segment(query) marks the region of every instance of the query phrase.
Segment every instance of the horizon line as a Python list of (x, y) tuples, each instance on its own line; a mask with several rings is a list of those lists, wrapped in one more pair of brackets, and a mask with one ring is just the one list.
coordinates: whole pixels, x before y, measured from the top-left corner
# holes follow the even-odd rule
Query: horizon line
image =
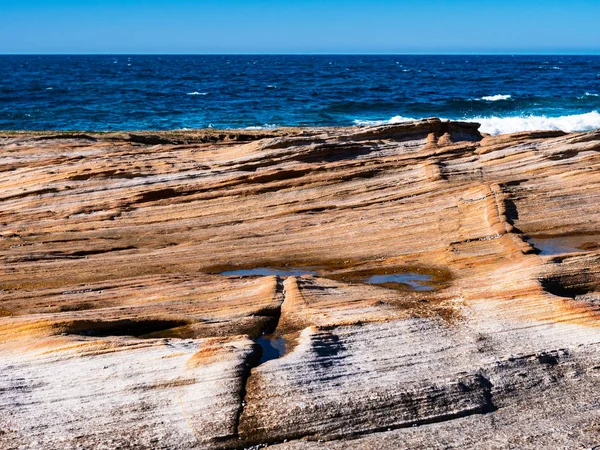
[(443, 53), (427, 52), (405, 52), (401, 53), (389, 52), (368, 52), (364, 53), (356, 52), (314, 52), (298, 53), (275, 52), (265, 53), (259, 52), (255, 53), (245, 52), (205, 53), (181, 53), (171, 52), (163, 53), (141, 52), (117, 52), (113, 53), (95, 52), (76, 52), (38, 53), (34, 52), (16, 53), (8, 53), (0, 52), (0, 56), (600, 56), (600, 50), (589, 52), (560, 52), (556, 53), (548, 52), (543, 53), (527, 52), (447, 52)]

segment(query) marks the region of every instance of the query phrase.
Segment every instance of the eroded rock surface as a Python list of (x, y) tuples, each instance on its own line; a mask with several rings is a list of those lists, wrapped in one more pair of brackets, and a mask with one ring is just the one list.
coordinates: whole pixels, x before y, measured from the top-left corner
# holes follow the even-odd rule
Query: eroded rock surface
[(95, 134), (3, 133), (0, 141), (0, 448), (131, 448), (230, 449), (273, 445), (279, 448), (592, 448), (600, 443), (600, 133), (541, 132), (492, 137), (479, 135), (476, 124), (432, 120), (370, 128), (287, 129), (264, 132), (195, 132)]

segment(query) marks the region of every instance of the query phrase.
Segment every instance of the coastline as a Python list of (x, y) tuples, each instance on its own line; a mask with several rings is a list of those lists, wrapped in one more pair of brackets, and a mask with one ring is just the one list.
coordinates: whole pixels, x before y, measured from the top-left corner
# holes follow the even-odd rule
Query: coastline
[[(276, 137), (300, 135), (310, 136), (321, 133), (340, 134), (351, 134), (364, 130), (373, 129), (392, 128), (400, 130), (414, 127), (424, 123), (459, 124), (481, 128), (481, 123), (474, 121), (465, 121), (430, 117), (427, 118), (388, 123), (384, 121), (378, 123), (342, 126), (286, 126), (267, 128), (252, 127), (248, 128), (218, 128), (208, 127), (204, 128), (160, 130), (134, 129), (125, 129), (117, 131), (77, 130), (58, 130), (54, 129), (40, 130), (0, 130), (0, 137), (21, 137), (25, 136), (42, 137), (88, 138), (114, 140), (134, 140), (138, 138), (142, 141), (155, 138), (157, 144), (180, 143), (204, 143), (224, 141), (249, 141)], [(510, 133), (494, 134), (480, 132), (481, 136), (506, 136), (531, 133), (564, 133), (562, 134), (592, 132), (600, 128), (595, 129), (574, 131), (545, 128), (526, 130), (522, 130)]]

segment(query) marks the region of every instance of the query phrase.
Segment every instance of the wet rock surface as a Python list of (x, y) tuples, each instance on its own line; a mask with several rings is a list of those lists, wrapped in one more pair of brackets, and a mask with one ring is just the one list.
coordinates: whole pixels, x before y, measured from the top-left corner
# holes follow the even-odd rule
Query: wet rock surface
[(479, 135), (476, 124), (429, 121), (365, 128), (284, 129), (265, 132), (77, 133), (2, 133), (0, 142), (0, 448), (170, 448), (235, 449), (271, 446), (278, 448), (592, 448), (600, 444), (600, 242), (600, 133), (525, 133), (493, 137)]

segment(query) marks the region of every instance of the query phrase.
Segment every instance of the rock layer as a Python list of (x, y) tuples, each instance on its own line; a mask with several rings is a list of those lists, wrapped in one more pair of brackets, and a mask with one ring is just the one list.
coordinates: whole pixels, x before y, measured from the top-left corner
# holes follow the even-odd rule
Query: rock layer
[(0, 137), (0, 448), (238, 448), (274, 444), (282, 448), (342, 447), (367, 448), (489, 448), (590, 447), (597, 444), (600, 415), (598, 394), (600, 273), (600, 132), (579, 133), (541, 132), (492, 137), (479, 135), (476, 124), (431, 120), (369, 128), (286, 129), (264, 132), (195, 132), (94, 134), (4, 133)]

